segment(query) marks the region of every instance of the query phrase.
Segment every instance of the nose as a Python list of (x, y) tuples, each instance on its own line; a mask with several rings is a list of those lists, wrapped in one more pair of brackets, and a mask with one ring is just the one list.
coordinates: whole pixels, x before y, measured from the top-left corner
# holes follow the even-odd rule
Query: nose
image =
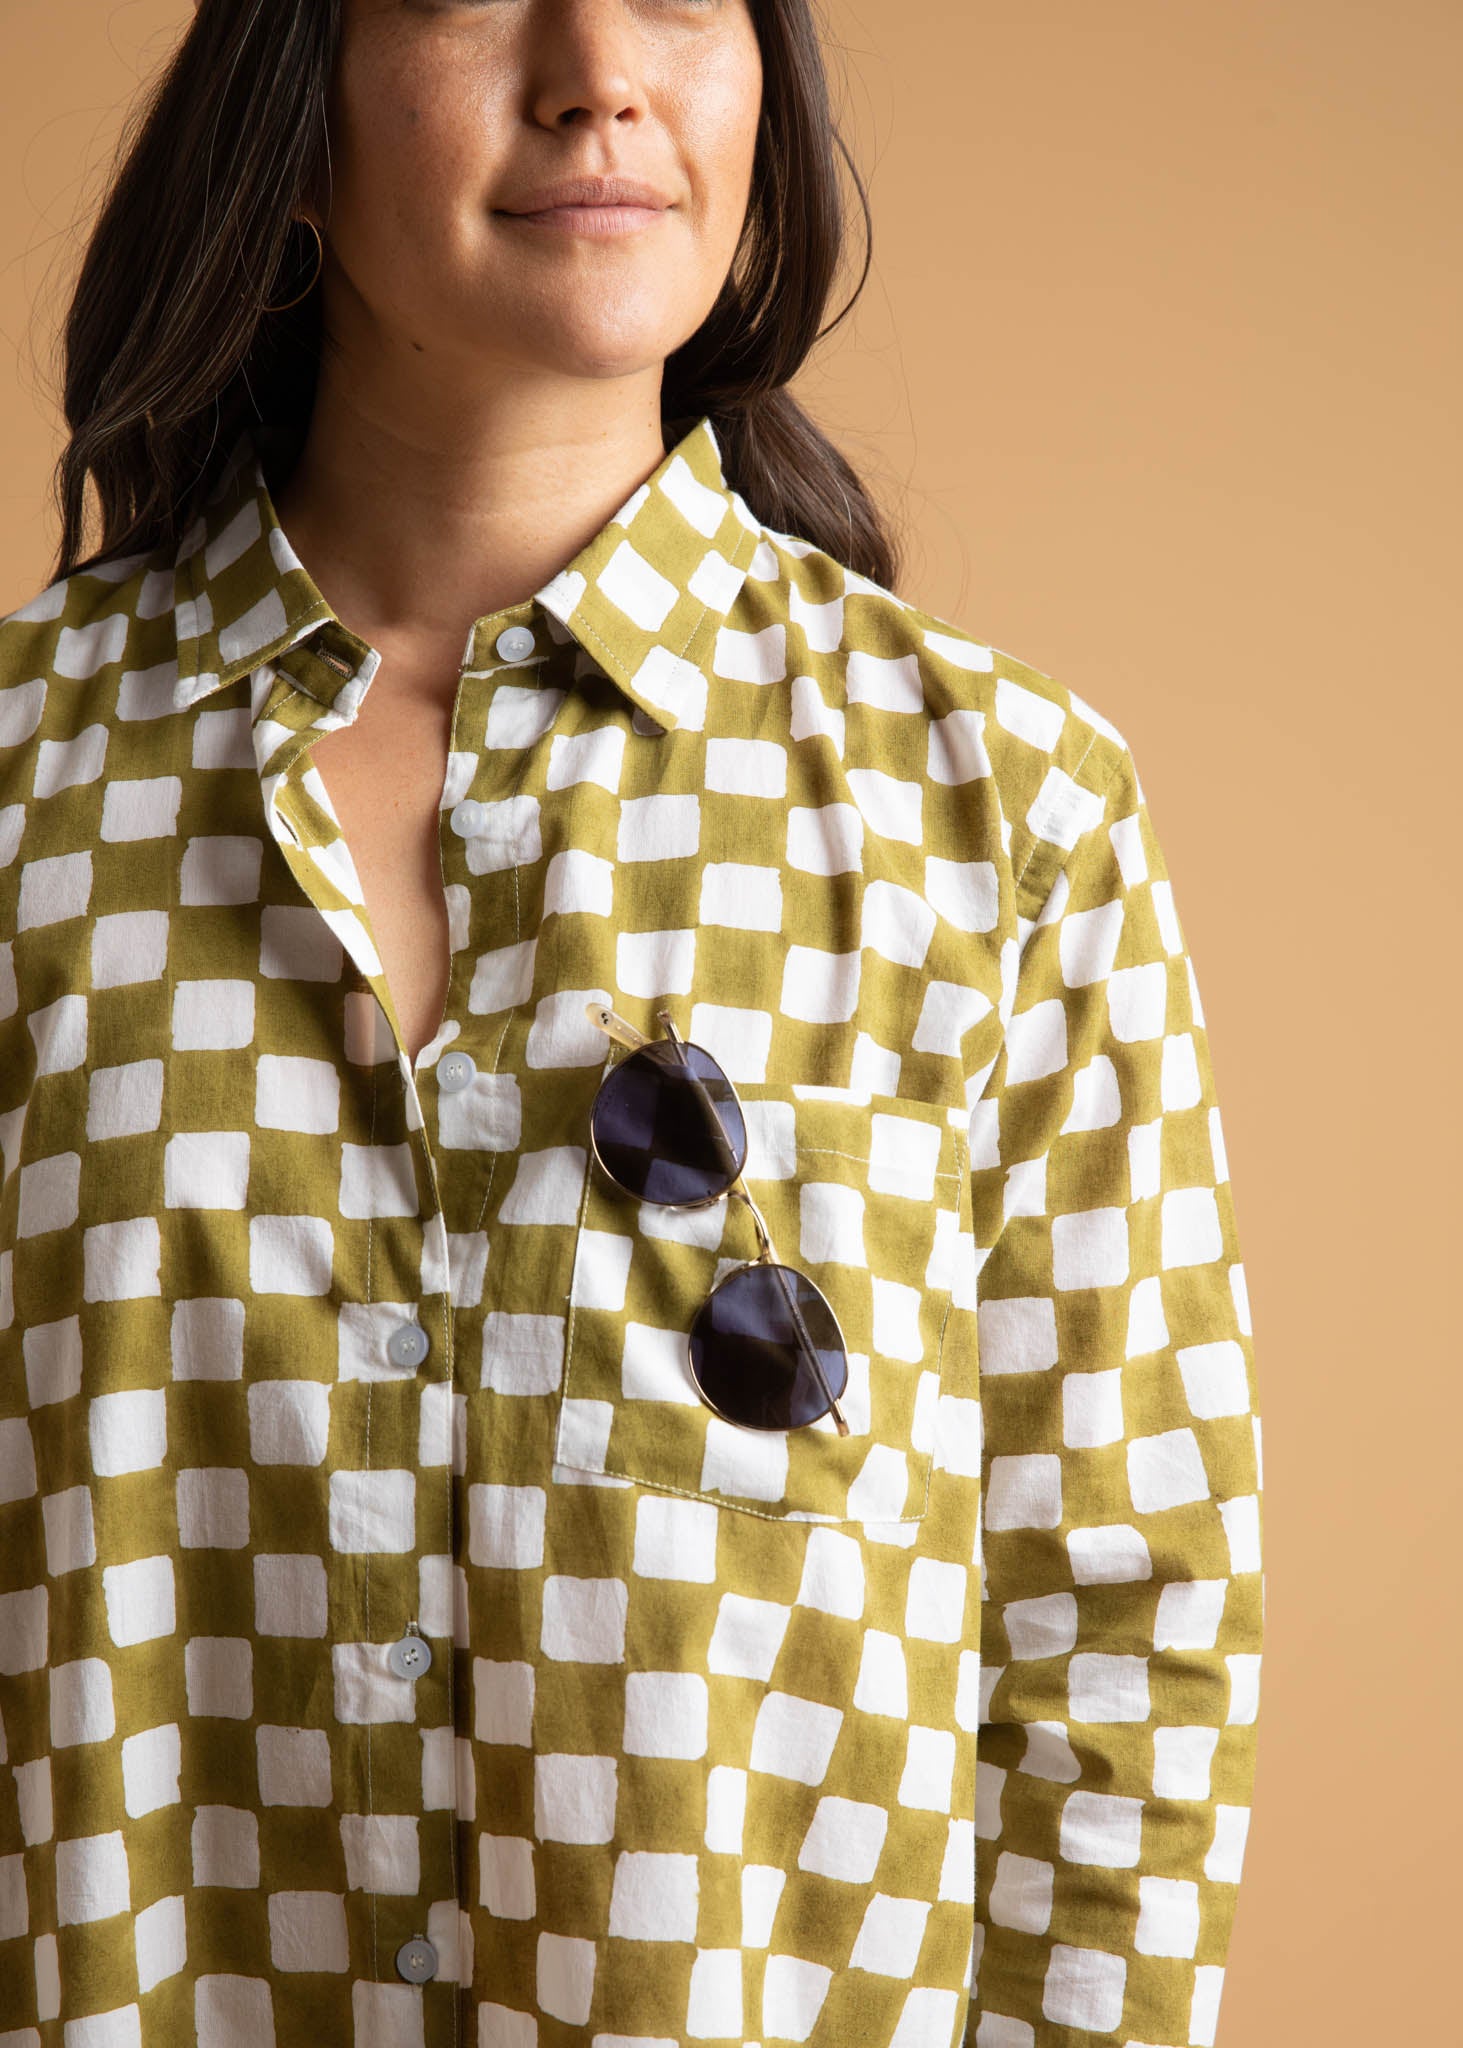
[(552, 21), (540, 15), (544, 27), (531, 59), (534, 80), (531, 95), (534, 116), (541, 126), (553, 129), (610, 127), (643, 118), (647, 107), (644, 56), (641, 37), (629, 11), (597, 0), (569, 0), (569, 4), (552, 11)]

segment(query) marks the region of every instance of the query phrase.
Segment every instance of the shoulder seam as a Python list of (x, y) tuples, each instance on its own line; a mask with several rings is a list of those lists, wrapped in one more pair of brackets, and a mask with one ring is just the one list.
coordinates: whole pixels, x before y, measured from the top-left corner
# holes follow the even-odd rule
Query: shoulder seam
[[(1053, 841), (1042, 840), (1033, 835), (1031, 845), (1013, 884), (1018, 915), (1027, 916), (1032, 922), (1040, 917), (1060, 876), (1084, 834), (1080, 834), (1077, 842), (1070, 848), (1062, 849)], [(1038, 851), (1048, 845), (1059, 856), (1050, 879), (1040, 898), (1028, 912), (1022, 909), (1021, 898), (1026, 876)], [(1108, 793), (1129, 754), (1125, 745), (1117, 749), (1115, 756), (1101, 782), (1091, 791), (1100, 798), (1105, 812)], [(1082, 755), (1069, 773), (1075, 782), (1101, 736), (1095, 728)], [(1100, 818), (1088, 830), (1095, 830)]]

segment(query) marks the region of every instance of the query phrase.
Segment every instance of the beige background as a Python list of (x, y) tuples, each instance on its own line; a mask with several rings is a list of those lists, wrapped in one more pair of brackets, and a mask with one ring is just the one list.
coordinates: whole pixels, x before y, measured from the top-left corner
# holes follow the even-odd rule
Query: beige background
[[(1459, 1222), (1457, 821), (1460, 408), (1448, 375), (1463, 359), (1461, 271), (1463, 8), (1449, 0), (1038, 0), (974, 8), (965, 0), (826, 0), (839, 102), (875, 208), (875, 268), (861, 302), (800, 390), (911, 528), (903, 594), (1067, 682), (1118, 725), (1137, 758), (1204, 996), (1251, 1294), (1265, 1424), (1267, 1630), (1256, 1803), (1220, 2027), (1221, 2048), (1343, 2047), (1451, 2038), (1458, 1888), (1458, 1347), (1453, 1337)], [(188, 0), (0, 0), (0, 613), (43, 585), (56, 535), (45, 495), (57, 437), (53, 345), (88, 209), (97, 203), (123, 107), (189, 18)]]

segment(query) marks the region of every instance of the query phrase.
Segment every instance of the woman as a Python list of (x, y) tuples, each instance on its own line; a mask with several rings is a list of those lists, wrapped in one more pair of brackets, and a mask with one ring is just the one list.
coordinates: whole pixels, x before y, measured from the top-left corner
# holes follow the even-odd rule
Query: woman
[[(142, 2047), (811, 2041), (822, 2048), (1052, 2048), (1080, 2039), (1212, 2043), (1248, 1817), (1261, 1634), (1258, 1435), (1248, 1306), (1199, 993), (1130, 748), (1076, 692), (895, 595), (896, 556), (872, 500), (786, 389), (819, 333), (842, 236), (834, 134), (807, 0), (203, 1), (101, 210), (67, 327), (62, 543), (52, 584), (0, 624), (1, 985), (0, 1060), (0, 2037)], [(104, 530), (81, 554), (86, 478)]]

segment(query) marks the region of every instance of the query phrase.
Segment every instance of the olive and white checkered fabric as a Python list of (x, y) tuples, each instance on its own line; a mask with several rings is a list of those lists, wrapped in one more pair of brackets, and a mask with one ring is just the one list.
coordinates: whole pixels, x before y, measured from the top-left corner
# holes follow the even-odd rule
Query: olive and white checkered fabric
[[(847, 2048), (1180, 2048), (1213, 2043), (1252, 1786), (1261, 1625), (1260, 1469), (1250, 1317), (1203, 1013), (1166, 869), (1127, 742), (1076, 693), (753, 517), (703, 417), (565, 569), (531, 598), (476, 620), (465, 643), (439, 805), (452, 974), (440, 1031), (412, 1061), (313, 742), (363, 714), (380, 656), (333, 614), (281, 531), (254, 444), (242, 439), (182, 547), (79, 572), (0, 624), (0, 2048), (660, 2048), (703, 2041)], [(748, 1182), (779, 1252), (827, 1293), (848, 1341), (850, 1430), (745, 1431), (701, 1403), (686, 1367), (686, 1327), (709, 1286), (758, 1248), (744, 1204), (681, 1213), (637, 1205), (601, 1177), (588, 1147), (589, 1104), (617, 1051), (585, 1016), (596, 999), (657, 1037), (659, 1007), (724, 1065), (748, 1108)]]

